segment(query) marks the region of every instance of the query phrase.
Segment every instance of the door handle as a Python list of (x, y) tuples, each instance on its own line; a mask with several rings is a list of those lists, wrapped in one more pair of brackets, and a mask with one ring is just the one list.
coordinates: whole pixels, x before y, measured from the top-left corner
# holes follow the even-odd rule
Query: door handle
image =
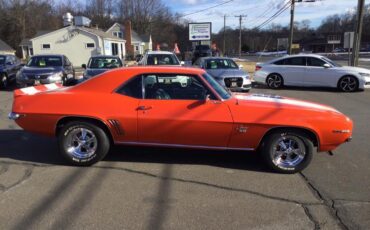
[(148, 110), (152, 109), (152, 106), (140, 106), (136, 109), (139, 110), (145, 110), (143, 111)]

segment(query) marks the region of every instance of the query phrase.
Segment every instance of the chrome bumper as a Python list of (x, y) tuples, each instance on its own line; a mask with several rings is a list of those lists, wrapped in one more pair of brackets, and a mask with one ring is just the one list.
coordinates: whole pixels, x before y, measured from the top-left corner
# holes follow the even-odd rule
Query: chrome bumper
[(17, 113), (12, 112), (8, 114), (8, 118), (11, 120), (16, 120), (20, 118), (21, 116), (21, 115)]

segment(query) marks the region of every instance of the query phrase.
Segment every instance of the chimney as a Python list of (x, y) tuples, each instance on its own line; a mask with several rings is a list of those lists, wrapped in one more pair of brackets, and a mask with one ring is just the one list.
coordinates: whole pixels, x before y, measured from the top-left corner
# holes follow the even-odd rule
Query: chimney
[(134, 47), (132, 46), (132, 42), (131, 38), (132, 38), (131, 26), (131, 22), (130, 20), (126, 20), (124, 24), (125, 30), (125, 35), (126, 45), (125, 43), (126, 53), (128, 55), (134, 55)]

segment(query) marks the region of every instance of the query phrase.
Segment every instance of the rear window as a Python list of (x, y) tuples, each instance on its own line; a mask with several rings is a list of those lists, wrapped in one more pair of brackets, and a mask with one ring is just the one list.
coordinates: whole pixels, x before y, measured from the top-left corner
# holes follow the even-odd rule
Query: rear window
[(147, 65), (178, 65), (180, 64), (176, 56), (172, 54), (149, 54), (147, 58)]

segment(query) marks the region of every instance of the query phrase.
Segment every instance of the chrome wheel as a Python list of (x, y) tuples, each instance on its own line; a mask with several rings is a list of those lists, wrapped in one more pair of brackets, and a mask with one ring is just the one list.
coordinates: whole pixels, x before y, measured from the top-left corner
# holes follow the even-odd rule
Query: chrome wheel
[(81, 159), (79, 160), (86, 159), (87, 159), (94, 155), (97, 149), (98, 143), (97, 139), (93, 132), (90, 130), (86, 128), (76, 128), (71, 131), (67, 135), (64, 147), (67, 154), (74, 158)]
[(8, 87), (7, 86), (8, 80), (6, 75), (4, 74), (2, 75), (1, 76), (1, 86), (4, 88)]
[(268, 77), (266, 82), (269, 88), (273, 88), (276, 89), (281, 87), (283, 83), (282, 77), (276, 74), (273, 74)]
[(291, 135), (288, 134), (288, 135), (280, 137), (281, 138), (277, 139), (273, 145), (272, 158), (273, 164), (274, 164), (279, 167), (288, 168), (294, 168), (297, 166), (304, 160), (306, 152), (305, 151), (305, 145), (303, 141), (299, 138), (295, 136)]
[(354, 77), (348, 76), (343, 78), (342, 78), (339, 84), (340, 89), (345, 92), (353, 92), (353, 91), (357, 90), (358, 85), (357, 81)]

